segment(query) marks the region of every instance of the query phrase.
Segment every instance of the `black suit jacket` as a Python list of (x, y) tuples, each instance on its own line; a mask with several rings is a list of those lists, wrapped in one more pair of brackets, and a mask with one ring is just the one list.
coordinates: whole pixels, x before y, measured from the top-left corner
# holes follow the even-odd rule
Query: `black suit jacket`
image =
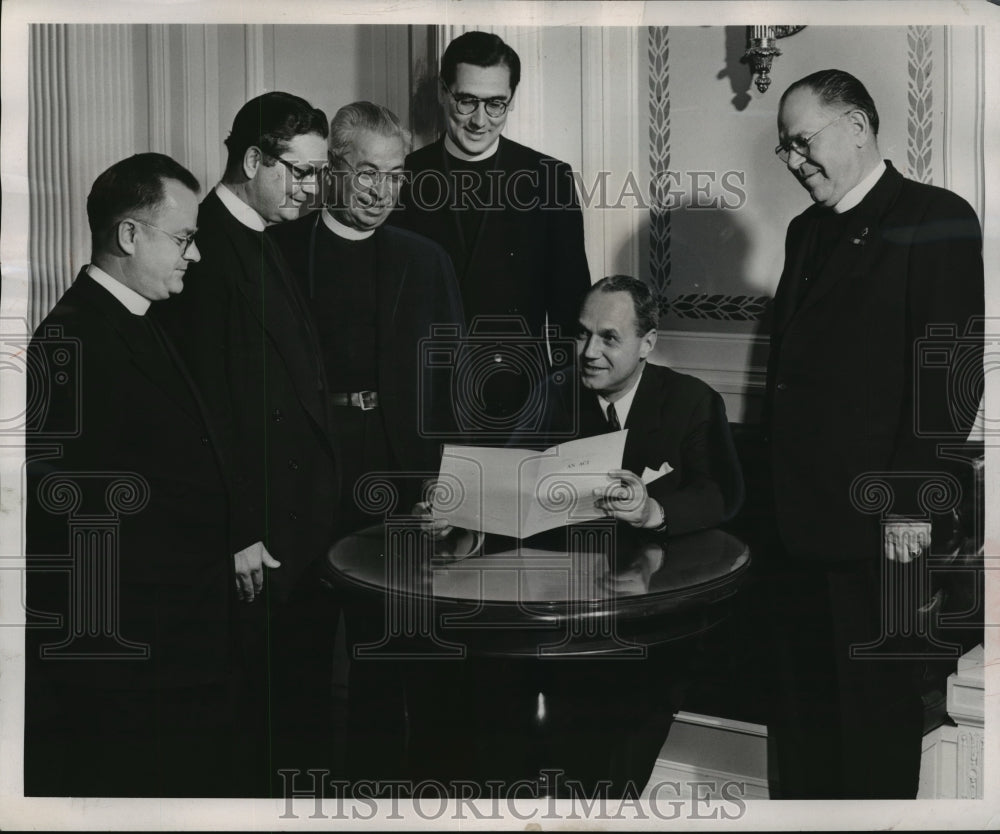
[[(724, 404), (719, 394), (698, 378), (646, 363), (624, 426), (629, 431), (623, 455), (623, 466), (641, 477), (646, 468), (658, 470), (666, 463), (673, 470), (648, 485), (648, 494), (663, 506), (670, 535), (714, 527), (733, 517), (742, 504), (744, 493), (742, 473), (729, 430)], [(549, 380), (544, 402), (545, 416), (541, 424), (548, 433), (545, 444), (562, 442), (572, 437), (591, 437), (611, 431), (596, 395), (563, 374)], [(536, 437), (531, 445), (539, 445)]]
[[(217, 441), (202, 404), (172, 349), (143, 337), (143, 322), (83, 272), (37, 329), (29, 349), (28, 402), (35, 404), (27, 427), (28, 691), (50, 679), (72, 686), (115, 688), (165, 688), (224, 680), (229, 673), (231, 642), (229, 617), (233, 594), (233, 570), (228, 531), (228, 481)], [(102, 608), (101, 619), (116, 604), (120, 643), (112, 639), (77, 639), (62, 648), (63, 658), (39, 659), (41, 643), (56, 643), (75, 627), (86, 631), (89, 613)], [(68, 553), (76, 552), (85, 571), (109, 557), (116, 542), (118, 556), (117, 587), (95, 592), (94, 578), (78, 570), (71, 579), (85, 591), (71, 603)], [(31, 626), (44, 611), (61, 615), (62, 626), (49, 630)], [(65, 660), (67, 652), (101, 650), (116, 656)], [(148, 659), (137, 658), (134, 645), (148, 645)]]
[(339, 492), (335, 453), (327, 411), (324, 376), (319, 351), (303, 298), (278, 251), (267, 236), (248, 229), (229, 212), (213, 190), (200, 205), (197, 242), (202, 260), (189, 268), (183, 292), (157, 308), (165, 327), (170, 331), (210, 405), (223, 426), (237, 466), (237, 498), (234, 549), (239, 549), (261, 539), (283, 566), (268, 573), (269, 588), (284, 600), (307, 565), (325, 556), (332, 539), (332, 523)]
[[(462, 308), (451, 264), (445, 252), (436, 244), (411, 232), (383, 225), (375, 230), (377, 321), (378, 340), (377, 355), (378, 393), (388, 439), (397, 462), (406, 470), (417, 472), (437, 472), (440, 461), (440, 438), (453, 424), (451, 416), (450, 376), (436, 373), (423, 361), (427, 348), (421, 344), (432, 337), (432, 329), (445, 329), (444, 343), (453, 345), (464, 329)], [(322, 219), (318, 212), (270, 229), (269, 233), (283, 252), (308, 301), (311, 264), (314, 248), (314, 234), (321, 231)]]
[(408, 155), (405, 166), (411, 178), (401, 194), (400, 206), (389, 222), (428, 237), (443, 247), (452, 259), (469, 325), (477, 317), (515, 316), (523, 318), (532, 336), (541, 336), (547, 313), (549, 324), (559, 326), (562, 338), (571, 338), (575, 332), (577, 312), (590, 281), (584, 246), (583, 221), (569, 165), (501, 136), (494, 164), (502, 174), (498, 179), (498, 210), (483, 211), (484, 219), (475, 241), (464, 241), (459, 215), (452, 207), (461, 203), (448, 172), (448, 158), (443, 138)]
[[(947, 190), (906, 180), (890, 166), (858, 208), (857, 225), (837, 244), (821, 272), (810, 277), (808, 292), (800, 303), (795, 302), (812, 234), (823, 210), (815, 205), (793, 220), (787, 233), (785, 264), (774, 302), (774, 321), (769, 360), (766, 409), (778, 531), (788, 552), (806, 559), (837, 560), (878, 556), (879, 514), (861, 510), (867, 499), (852, 495), (852, 483), (867, 473), (892, 472), (897, 499), (890, 512), (917, 510), (914, 493), (922, 478), (907, 476), (949, 469), (935, 454), (938, 441), (961, 442), (969, 430), (982, 389), (982, 337), (968, 331), (972, 319), (983, 314), (984, 298), (981, 228), (974, 212), (964, 200)], [(927, 327), (940, 327), (939, 335), (927, 340)]]

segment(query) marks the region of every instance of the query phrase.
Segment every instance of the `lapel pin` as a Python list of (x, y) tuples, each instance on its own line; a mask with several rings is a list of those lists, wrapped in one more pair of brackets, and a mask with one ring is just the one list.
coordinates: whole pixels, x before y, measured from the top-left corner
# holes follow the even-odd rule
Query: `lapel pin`
[(867, 237), (869, 231), (869, 227), (865, 227), (862, 231), (859, 237), (852, 238), (852, 244), (862, 246), (866, 244), (865, 238)]

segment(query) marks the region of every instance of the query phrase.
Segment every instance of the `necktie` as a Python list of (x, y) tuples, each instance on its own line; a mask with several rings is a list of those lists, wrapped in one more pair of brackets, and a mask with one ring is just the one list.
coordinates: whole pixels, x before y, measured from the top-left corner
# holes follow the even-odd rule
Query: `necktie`
[(610, 428), (614, 431), (620, 430), (621, 426), (615, 409), (614, 403), (609, 403), (607, 410), (607, 417)]

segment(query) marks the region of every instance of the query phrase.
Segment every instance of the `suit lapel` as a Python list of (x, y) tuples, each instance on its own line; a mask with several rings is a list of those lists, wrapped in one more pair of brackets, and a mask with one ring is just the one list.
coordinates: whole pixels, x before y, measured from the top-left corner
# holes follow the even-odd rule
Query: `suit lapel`
[(647, 362), (641, 377), (626, 421), (623, 427), (644, 432), (656, 428), (657, 424), (657, 416), (661, 399), (660, 390), (662, 386)]
[(409, 266), (404, 249), (400, 246), (393, 246), (391, 238), (393, 231), (381, 225), (375, 232), (375, 290), (377, 299), (379, 338), (380, 343), (392, 333)]
[(200, 411), (196, 389), (165, 336), (158, 342), (152, 328), (157, 326), (153, 321), (131, 313), (83, 270), (74, 284), (81, 303), (96, 310), (118, 334), (127, 348), (130, 360), (140, 373), (168, 396), (170, 400), (197, 422), (206, 424), (204, 409)]
[(280, 357), (304, 407), (318, 425), (326, 429), (327, 424), (320, 393), (322, 374), (318, 364), (319, 351), (313, 342), (314, 334), (303, 303), (297, 303), (298, 289), (286, 274), (280, 257), (271, 241), (246, 228), (219, 202), (220, 226), (227, 236), (239, 265), (236, 285)]
[(797, 237), (790, 263), (786, 264), (784, 275), (775, 298), (775, 319), (772, 332), (779, 334), (784, 331), (799, 306), (798, 302), (803, 290), (802, 284), (805, 276), (807, 255), (811, 248), (817, 232), (817, 221), (811, 217), (796, 230)]
[(798, 306), (798, 310), (806, 310), (820, 301), (840, 282), (860, 274), (866, 274), (869, 280), (873, 280), (871, 266), (884, 247), (882, 225), (886, 212), (898, 195), (903, 179), (887, 162), (887, 170), (860, 206), (857, 218), (852, 220), (844, 235), (836, 245), (806, 296)]

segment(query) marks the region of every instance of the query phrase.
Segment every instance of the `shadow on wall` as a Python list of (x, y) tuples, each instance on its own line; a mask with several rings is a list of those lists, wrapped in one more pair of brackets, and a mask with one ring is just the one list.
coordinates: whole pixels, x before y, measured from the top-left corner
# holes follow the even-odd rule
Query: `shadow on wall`
[(413, 148), (417, 149), (434, 141), (445, 131), (441, 107), (438, 101), (438, 74), (436, 66), (430, 66), (422, 59), (418, 62), (414, 76), (416, 80), (410, 104), (410, 126), (413, 133)]
[[(640, 251), (640, 275), (661, 298), (661, 327), (706, 331), (743, 332), (766, 339), (770, 333), (772, 299), (748, 281), (743, 267), (749, 255), (750, 241), (747, 232), (736, 220), (736, 211), (719, 207), (693, 208), (686, 197), (683, 203), (670, 211), (668, 224), (656, 230), (661, 240), (661, 264), (654, 264), (651, 222), (648, 214), (642, 219), (637, 239), (624, 242), (617, 253), (617, 263), (628, 262), (632, 252)], [(750, 360), (752, 368), (762, 367), (766, 361), (766, 348), (755, 345)], [(666, 283), (660, 283), (652, 277), (655, 271), (666, 277)]]
[(749, 66), (743, 62), (742, 57), (746, 49), (747, 37), (747, 28), (743, 26), (726, 26), (725, 31), (725, 65), (717, 74), (716, 79), (728, 78), (733, 92), (731, 103), (737, 111), (744, 111), (751, 102), (752, 98), (749, 92), (752, 82), (752, 76)]

